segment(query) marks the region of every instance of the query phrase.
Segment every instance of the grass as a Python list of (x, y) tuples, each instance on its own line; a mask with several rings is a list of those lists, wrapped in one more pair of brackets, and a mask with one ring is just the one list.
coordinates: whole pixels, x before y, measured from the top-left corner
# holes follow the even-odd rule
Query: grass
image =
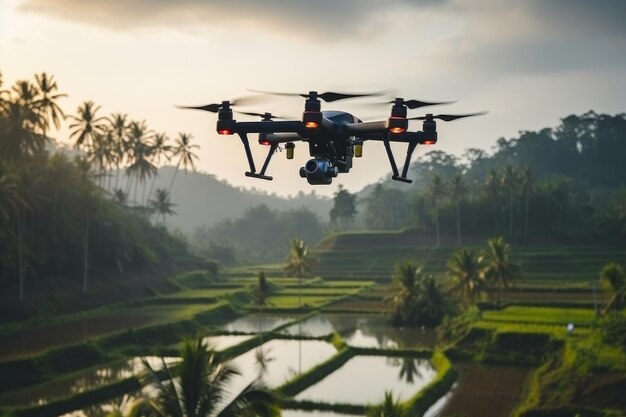
[(565, 326), (569, 323), (580, 326), (588, 326), (592, 324), (596, 321), (596, 312), (592, 309), (568, 308), (538, 307), (510, 306), (501, 310), (491, 311), (486, 311), (482, 313), (482, 320), (487, 321), (516, 322), (546, 324), (560, 324)]
[(269, 297), (267, 303), (269, 308), (285, 309), (296, 308), (300, 307), (300, 302), (303, 307), (313, 307), (311, 308), (319, 307), (335, 299), (337, 297), (327, 296), (306, 296), (298, 297), (297, 295), (293, 295), (286, 296), (278, 295)]

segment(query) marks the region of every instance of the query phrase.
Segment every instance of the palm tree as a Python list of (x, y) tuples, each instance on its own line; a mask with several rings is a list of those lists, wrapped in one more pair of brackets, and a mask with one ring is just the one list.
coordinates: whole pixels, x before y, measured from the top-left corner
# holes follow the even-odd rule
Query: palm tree
[(416, 304), (419, 292), (418, 283), (419, 279), (418, 276), (422, 274), (421, 268), (415, 262), (403, 262), (396, 264), (392, 277), (393, 289), (392, 295), (388, 296), (385, 300), (391, 304), (392, 312), (392, 322), (397, 325), (403, 325), (414, 324), (416, 317)]
[(473, 249), (463, 248), (454, 253), (447, 263), (448, 269), (447, 274), (451, 281), (451, 292), (458, 295), (461, 301), (468, 306), (474, 304), (484, 290), (484, 282), (481, 276), (483, 258), (477, 254)]
[(440, 176), (436, 173), (432, 175), (430, 184), (429, 185), (429, 193), (434, 203), (435, 209), (436, 238), (436, 246), (439, 247), (440, 245), (439, 213), (439, 201), (445, 197), (446, 193), (445, 185)]
[[(169, 160), (170, 157), (169, 154), (171, 147), (168, 143), (169, 139), (165, 133), (160, 133), (158, 134), (154, 134), (151, 146), (152, 148), (152, 158), (155, 166), (159, 166), (162, 160)], [(153, 189), (157, 178), (159, 176), (158, 169), (153, 179), (150, 189), (146, 198), (149, 199), (151, 198)]]
[(55, 92), (58, 88), (57, 84), (53, 76), (49, 76), (44, 72), (39, 75), (36, 73), (35, 78), (37, 85), (38, 93), (38, 97), (40, 96), (35, 103), (43, 118), (44, 122), (42, 126), (42, 131), (45, 136), (51, 121), (57, 129), (59, 129), (61, 120), (65, 118), (64, 113), (57, 102), (60, 98), (68, 96), (65, 94), (55, 94)]
[(107, 119), (109, 124), (108, 130), (112, 132), (114, 141), (112, 146), (114, 157), (112, 161), (115, 166), (116, 172), (115, 188), (118, 189), (119, 179), (119, 175), (121, 166), (124, 162), (128, 148), (128, 139), (127, 139), (129, 127), (128, 121), (128, 117), (126, 114), (114, 113)]
[(308, 276), (310, 276), (317, 265), (317, 259), (312, 254), (302, 239), (291, 239), (291, 248), (284, 267), (284, 271), (287, 276), (291, 276), (301, 278)]
[(154, 199), (150, 201), (150, 206), (152, 210), (156, 213), (156, 221), (161, 215), (163, 227), (166, 225), (166, 215), (176, 214), (172, 208), (176, 205), (170, 202), (170, 197), (169, 193), (166, 189), (162, 188), (158, 188), (156, 191), (156, 195)]
[(496, 304), (500, 305), (500, 294), (503, 289), (508, 289), (512, 280), (514, 280), (519, 275), (519, 266), (511, 261), (510, 256), (511, 250), (511, 246), (503, 240), (503, 236), (490, 239), (487, 243), (487, 249), (484, 253), (485, 264), (482, 272), (485, 279), (491, 288), (495, 289), (496, 293)]
[(462, 200), (466, 197), (467, 193), (467, 188), (463, 180), (463, 175), (459, 172), (453, 177), (450, 186), (450, 195), (455, 204), (456, 208), (457, 226), (457, 243), (460, 247), (461, 243), (461, 232), (460, 209), (460, 204)]
[(504, 187), (508, 190), (509, 196), (509, 207), (510, 211), (509, 215), (510, 221), (510, 228), (509, 232), (512, 236), (513, 232), (513, 224), (514, 208), (513, 204), (514, 194), (519, 183), (518, 175), (514, 167), (510, 165), (505, 166), (501, 180)]
[(0, 122), (0, 154), (4, 155), (10, 160), (20, 160), (29, 155), (33, 155), (42, 151), (44, 148), (46, 140), (44, 136), (38, 134), (33, 130), (43, 123), (41, 117), (30, 104), (25, 103), (17, 99), (9, 100), (0, 102), (0, 112), (3, 116), (2, 124)]
[(522, 173), (520, 181), (521, 190), (524, 196), (525, 202), (524, 227), (524, 236), (528, 236), (529, 210), (529, 203), (530, 197), (536, 190), (536, 188), (531, 168), (527, 166)]
[(198, 159), (197, 155), (193, 152), (195, 149), (199, 149), (199, 145), (191, 144), (192, 134), (179, 133), (179, 136), (175, 139), (175, 143), (172, 149), (172, 157), (178, 157), (178, 161), (168, 190), (170, 193), (178, 171), (182, 163), (182, 166), (186, 173), (189, 166), (194, 172), (195, 169), (194, 159)]
[(106, 118), (97, 116), (100, 107), (95, 105), (92, 101), (87, 101), (77, 108), (78, 116), (69, 116), (76, 122), (70, 125), (71, 133), (70, 138), (76, 137), (75, 146), (76, 148), (85, 147), (89, 149), (92, 147), (97, 136), (103, 134), (106, 128), (105, 122)]
[[(164, 417), (228, 417), (251, 416), (270, 417), (277, 414), (277, 401), (260, 380), (255, 380), (231, 399), (227, 389), (233, 378), (241, 374), (228, 363), (221, 362), (216, 356), (216, 352), (206, 346), (201, 339), (194, 343), (188, 341), (184, 343), (181, 354), (182, 358), (181, 362), (175, 366), (168, 366), (163, 359), (163, 371), (156, 371), (144, 359), (144, 365), (147, 369), (147, 379), (154, 395), (145, 395), (137, 400), (130, 411), (129, 416)], [(165, 379), (161, 381), (160, 374), (165, 375)]]
[(499, 206), (498, 202), (500, 191), (500, 179), (498, 173), (495, 169), (491, 169), (488, 174), (486, 178), (485, 184), (487, 188), (487, 193), (492, 202), (493, 212), (494, 226), (494, 230), (498, 230), (498, 215), (497, 217)]
[(291, 244), (290, 251), (284, 267), (284, 273), (288, 276), (296, 276), (299, 280), (299, 293), (298, 306), (301, 307), (302, 303), (302, 296), (301, 292), (302, 288), (302, 278), (311, 275), (317, 264), (317, 258), (314, 257), (309, 250), (302, 239), (292, 239)]
[(616, 263), (612, 262), (605, 265), (600, 272), (600, 280), (606, 283), (611, 287), (613, 294), (610, 300), (604, 308), (602, 312), (604, 314), (610, 311), (620, 311), (626, 304), (626, 274), (623, 267)]
[[(155, 174), (157, 170), (156, 166), (151, 162), (153, 150), (149, 143), (150, 133), (144, 121), (140, 122), (133, 122), (130, 124), (129, 143), (131, 163), (127, 170), (127, 175), (135, 177), (135, 194), (134, 201), (137, 202), (136, 194), (138, 186), (141, 182), (142, 188), (142, 194), (145, 190), (145, 180)], [(130, 191), (131, 182), (128, 188)]]
[(122, 188), (116, 188), (114, 192), (114, 201), (123, 206), (125, 206), (127, 202), (127, 195)]

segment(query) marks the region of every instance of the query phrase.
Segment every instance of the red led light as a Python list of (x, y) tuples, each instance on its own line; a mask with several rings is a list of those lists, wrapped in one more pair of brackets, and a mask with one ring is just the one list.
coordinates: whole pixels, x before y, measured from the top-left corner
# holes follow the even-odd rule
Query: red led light
[(264, 140), (266, 141), (262, 141), (258, 142), (262, 145), (269, 146), (271, 145), (271, 142), (269, 141)]
[(219, 131), (218, 129), (218, 134), (223, 135), (232, 135), (232, 131), (229, 129), (220, 129)]
[(391, 133), (398, 134), (404, 133), (406, 130), (405, 128), (401, 127), (392, 127), (389, 129)]
[(436, 140), (426, 140), (422, 142), (424, 145), (434, 145), (436, 142)]
[(312, 121), (308, 121), (304, 123), (304, 125), (305, 127), (311, 129), (315, 129), (319, 126), (318, 122)]

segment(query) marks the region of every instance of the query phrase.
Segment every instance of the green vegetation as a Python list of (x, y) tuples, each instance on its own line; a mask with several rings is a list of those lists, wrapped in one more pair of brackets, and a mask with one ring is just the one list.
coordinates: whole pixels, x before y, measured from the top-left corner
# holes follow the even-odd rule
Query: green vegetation
[[(256, 415), (262, 417), (270, 417), (275, 415), (276, 400), (260, 381), (252, 381), (243, 390), (224, 402), (228, 388), (234, 376), (239, 375), (236, 369), (218, 360), (215, 351), (210, 351), (201, 339), (194, 343), (188, 341), (183, 344), (180, 363), (173, 367), (169, 366), (163, 358), (163, 371), (156, 371), (144, 360), (150, 378), (151, 394), (145, 394), (136, 401), (129, 413), (129, 417), (148, 416), (196, 417), (204, 417), (218, 415), (241, 416)], [(168, 376), (163, 381), (161, 375)]]

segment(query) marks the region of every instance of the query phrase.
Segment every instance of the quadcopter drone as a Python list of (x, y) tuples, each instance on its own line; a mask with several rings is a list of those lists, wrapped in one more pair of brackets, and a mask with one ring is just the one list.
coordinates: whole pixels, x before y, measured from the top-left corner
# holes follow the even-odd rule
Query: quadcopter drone
[[(338, 174), (350, 172), (354, 157), (358, 158), (362, 156), (364, 142), (370, 140), (383, 141), (393, 174), (391, 179), (407, 183), (413, 182), (407, 176), (411, 158), (417, 145), (434, 145), (438, 138), (435, 119), (450, 121), (466, 117), (481, 115), (485, 112), (459, 115), (441, 114), (437, 115), (429, 114), (417, 117), (407, 117), (407, 110), (432, 105), (448, 104), (451, 102), (429, 102), (399, 98), (387, 103), (392, 105), (390, 115), (386, 120), (366, 122), (347, 112), (321, 110), (321, 100), (327, 102), (381, 95), (380, 93), (352, 94), (329, 92), (319, 94), (315, 91), (311, 91), (307, 94), (277, 93), (258, 93), (286, 96), (298, 96), (306, 98), (302, 120), (288, 120), (274, 121), (280, 117), (267, 113), (237, 112), (243, 114), (261, 117), (261, 121), (251, 122), (238, 122), (233, 117), (233, 106), (245, 105), (246, 98), (199, 106), (180, 106), (180, 108), (202, 110), (218, 114), (217, 133), (221, 135), (238, 135), (243, 144), (249, 166), (245, 176), (272, 181), (273, 177), (265, 175), (271, 159), (281, 144), (285, 146), (287, 159), (293, 159), (295, 142), (303, 142), (308, 144), (310, 159), (299, 170), (299, 175), (313, 185), (329, 185)], [(258, 143), (270, 147), (262, 167), (258, 173), (252, 154), (248, 137), (252, 133), (259, 133)], [(402, 170), (399, 172), (390, 144), (392, 142), (408, 143), (407, 151)], [(422, 131), (411, 132), (407, 130), (409, 120), (423, 120)]]

